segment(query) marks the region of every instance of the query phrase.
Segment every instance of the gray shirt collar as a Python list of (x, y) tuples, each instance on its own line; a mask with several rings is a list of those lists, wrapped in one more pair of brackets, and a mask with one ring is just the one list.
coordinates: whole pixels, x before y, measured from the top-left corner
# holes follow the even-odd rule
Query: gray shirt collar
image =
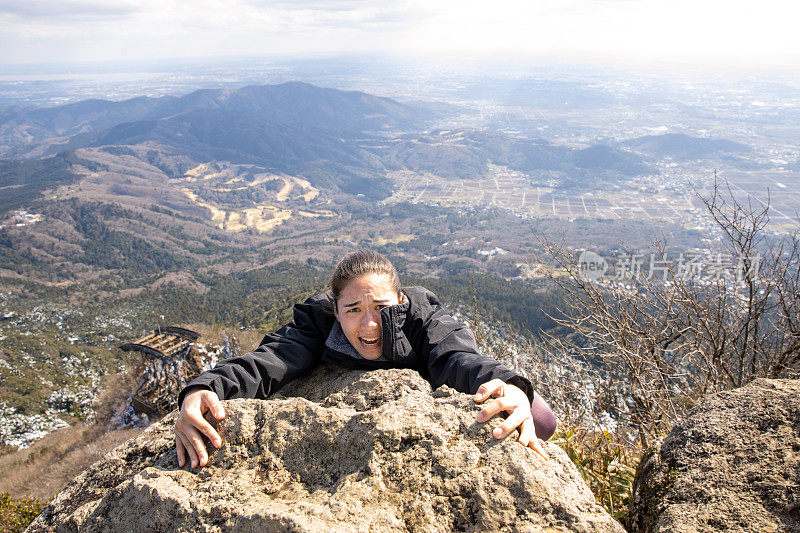
[[(325, 344), (327, 347), (356, 359), (365, 360), (350, 343), (343, 331), (339, 322), (336, 320), (327, 339)], [(380, 361), (388, 361), (382, 354), (377, 360)]]

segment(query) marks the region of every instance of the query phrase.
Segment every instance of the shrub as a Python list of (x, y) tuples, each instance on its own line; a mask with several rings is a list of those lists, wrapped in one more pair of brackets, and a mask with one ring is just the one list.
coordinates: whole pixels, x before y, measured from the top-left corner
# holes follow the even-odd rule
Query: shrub
[(15, 533), (23, 531), (41, 512), (46, 504), (41, 502), (35, 498), (24, 496), (17, 499), (11, 497), (10, 492), (2, 492), (0, 495), (0, 533)]
[(591, 431), (579, 426), (567, 429), (560, 429), (551, 440), (563, 449), (575, 465), (600, 504), (617, 520), (624, 523), (628, 509), (637, 465), (641, 457), (641, 449), (634, 443), (628, 442), (617, 435), (606, 431)]

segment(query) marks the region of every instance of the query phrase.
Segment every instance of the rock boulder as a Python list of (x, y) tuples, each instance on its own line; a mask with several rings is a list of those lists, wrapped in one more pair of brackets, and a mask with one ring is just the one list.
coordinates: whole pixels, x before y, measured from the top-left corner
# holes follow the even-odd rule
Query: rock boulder
[(800, 532), (800, 381), (759, 379), (745, 387), (712, 395), (702, 400), (686, 419), (673, 429), (660, 446), (645, 454), (634, 482), (628, 529), (634, 533), (657, 532), (679, 532), (745, 531), (762, 533), (775, 532)]
[(93, 465), (56, 497), (30, 527), (28, 531), (431, 531), (551, 531), (620, 532), (624, 531), (597, 502), (564, 452), (552, 444), (545, 444), (551, 459), (546, 461), (511, 438), (499, 441), (490, 436), (498, 417), (483, 425), (473, 420), (478, 409), (470, 396), (443, 387), (434, 392), (416, 372), (408, 370), (350, 371), (325, 366), (283, 390), (283, 395), (266, 401), (237, 399), (225, 402), (226, 417), (218, 426), (225, 444), (211, 454), (208, 466), (199, 469), (179, 468), (174, 447), (174, 413)]

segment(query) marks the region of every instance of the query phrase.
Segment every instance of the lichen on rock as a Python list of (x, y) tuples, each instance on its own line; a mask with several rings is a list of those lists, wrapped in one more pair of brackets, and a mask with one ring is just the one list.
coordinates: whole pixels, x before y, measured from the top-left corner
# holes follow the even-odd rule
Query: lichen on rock
[(800, 532), (800, 381), (759, 379), (742, 388), (705, 397), (690, 414), (670, 432), (658, 449), (644, 455), (634, 482), (628, 529), (634, 533), (743, 531), (752, 532)]
[(478, 408), (470, 396), (443, 387), (435, 391), (415, 371), (394, 369), (365, 372), (323, 367), (285, 388), (281, 395), (265, 401), (240, 399), (225, 401), (226, 418), (218, 424), (225, 445), (211, 453), (208, 466), (198, 469), (178, 468), (174, 444), (174, 413), (133, 440), (119, 447), (82, 474), (45, 509), (28, 531), (488, 531), (547, 531), (622, 532), (622, 528), (599, 505), (564, 452), (554, 445), (544, 444), (551, 459), (547, 462), (509, 437), (500, 441), (490, 436), (500, 417), (481, 425), (474, 421)]

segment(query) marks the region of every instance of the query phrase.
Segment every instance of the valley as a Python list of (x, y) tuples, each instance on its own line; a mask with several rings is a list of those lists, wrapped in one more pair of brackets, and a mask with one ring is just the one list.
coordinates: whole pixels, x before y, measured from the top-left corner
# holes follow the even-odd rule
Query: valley
[[(539, 88), (522, 97), (521, 105), (486, 102), (474, 85), (439, 93), (439, 101), (404, 101), (292, 82), (286, 84), (218, 89), (130, 100), (74, 102), (60, 107), (5, 111), (0, 117), (0, 317), (0, 373), (4, 427), (0, 439), (8, 449), (29, 444), (60, 425), (89, 419), (104, 377), (136, 366), (117, 347), (159, 324), (214, 326), (261, 335), (289, 320), (291, 304), (325, 287), (331, 268), (345, 252), (368, 247), (392, 258), (407, 283), (428, 285), (470, 321), (481, 315), (532, 340), (554, 327), (551, 316), (562, 302), (545, 275), (556, 268), (542, 247), (542, 238), (559, 238), (571, 249), (588, 249), (610, 259), (621, 250), (645, 250), (661, 237), (675, 253), (700, 248), (717, 238), (697, 196), (710, 194), (715, 168), (739, 201), (769, 205), (770, 230), (776, 234), (796, 229), (800, 181), (792, 143), (773, 136), (768, 148), (752, 142), (738, 129), (729, 141), (684, 124), (678, 134), (663, 131), (641, 114), (622, 125), (601, 117), (610, 86), (584, 86), (582, 112), (555, 101), (545, 108)], [(630, 94), (616, 96), (610, 114), (619, 118)]]

